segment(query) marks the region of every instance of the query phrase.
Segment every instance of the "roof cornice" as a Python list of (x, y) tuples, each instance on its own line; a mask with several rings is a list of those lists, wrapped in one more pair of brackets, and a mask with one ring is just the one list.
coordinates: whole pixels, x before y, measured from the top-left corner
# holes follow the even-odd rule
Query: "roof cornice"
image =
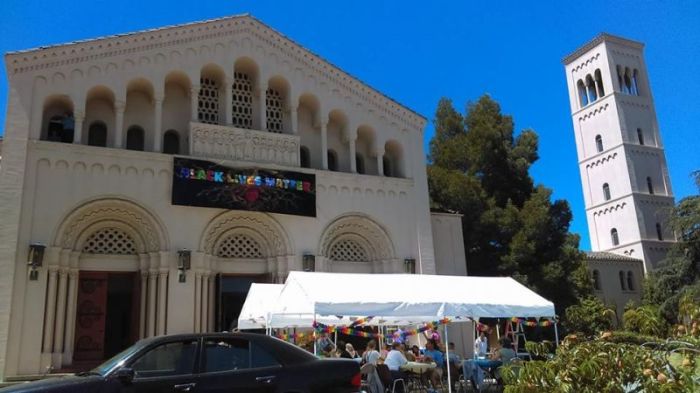
[(246, 32), (263, 41), (296, 61), (325, 76), (332, 82), (341, 86), (349, 93), (353, 93), (369, 103), (386, 109), (387, 114), (393, 112), (397, 123), (403, 122), (407, 125), (420, 125), (417, 131), (422, 132), (427, 120), (424, 116), (401, 104), (395, 100), (341, 69), (330, 62), (248, 14), (242, 14), (214, 19), (102, 37), (6, 53), (5, 58), (8, 75), (33, 72), (100, 59), (154, 50)]
[(638, 41), (628, 39), (603, 32), (573, 52), (562, 59), (563, 64), (567, 65), (577, 59), (585, 53), (604, 42), (611, 42), (623, 45), (630, 46), (640, 49), (644, 49), (644, 44)]

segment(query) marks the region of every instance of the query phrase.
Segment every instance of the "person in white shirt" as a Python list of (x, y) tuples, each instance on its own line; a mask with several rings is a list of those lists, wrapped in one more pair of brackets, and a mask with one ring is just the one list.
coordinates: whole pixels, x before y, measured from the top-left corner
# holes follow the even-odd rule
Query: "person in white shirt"
[(475, 340), (474, 345), (474, 354), (476, 357), (480, 356), (484, 356), (487, 354), (488, 350), (488, 341), (486, 337), (486, 333), (483, 331), (481, 331), (478, 338)]
[[(392, 348), (387, 355), (384, 363), (388, 368), (391, 372), (392, 380), (401, 379), (405, 379), (404, 372), (400, 371), (400, 367), (404, 365), (408, 362), (405, 356), (401, 351), (401, 343), (397, 342), (394, 342), (391, 347)], [(397, 385), (397, 392), (402, 393), (403, 385)]]

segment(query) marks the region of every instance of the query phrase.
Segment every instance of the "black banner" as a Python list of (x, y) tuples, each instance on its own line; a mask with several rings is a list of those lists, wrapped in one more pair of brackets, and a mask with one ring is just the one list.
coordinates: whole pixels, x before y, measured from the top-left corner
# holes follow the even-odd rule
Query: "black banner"
[(177, 205), (222, 208), (226, 209), (256, 211), (316, 217), (315, 175), (295, 172), (248, 168), (242, 169), (226, 167), (207, 161), (174, 157), (172, 204)]

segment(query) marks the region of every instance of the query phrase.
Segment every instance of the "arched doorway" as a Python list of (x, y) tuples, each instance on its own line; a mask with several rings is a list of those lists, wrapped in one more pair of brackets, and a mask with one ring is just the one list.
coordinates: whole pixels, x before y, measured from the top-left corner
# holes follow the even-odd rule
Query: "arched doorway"
[(122, 350), (142, 338), (166, 333), (167, 271), (159, 270), (165, 263), (163, 250), (167, 248), (165, 231), (159, 220), (144, 208), (128, 200), (111, 198), (91, 201), (76, 208), (61, 221), (48, 260), (50, 270), (46, 303), (43, 352), (52, 354), (52, 367), (57, 368), (87, 369)]

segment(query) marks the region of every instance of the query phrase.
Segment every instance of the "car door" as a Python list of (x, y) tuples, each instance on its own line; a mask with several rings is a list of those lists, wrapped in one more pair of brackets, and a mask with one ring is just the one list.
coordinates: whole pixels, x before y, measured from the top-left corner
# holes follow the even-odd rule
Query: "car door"
[(131, 384), (124, 386), (123, 393), (195, 393), (197, 380), (194, 370), (197, 359), (198, 339), (193, 338), (164, 342), (150, 348), (128, 365), (134, 372), (134, 377)]
[(212, 393), (235, 392), (258, 393), (271, 393), (276, 391), (280, 383), (280, 374), (282, 367), (274, 358), (246, 339), (235, 337), (206, 337), (202, 343), (200, 370), (196, 393)]

